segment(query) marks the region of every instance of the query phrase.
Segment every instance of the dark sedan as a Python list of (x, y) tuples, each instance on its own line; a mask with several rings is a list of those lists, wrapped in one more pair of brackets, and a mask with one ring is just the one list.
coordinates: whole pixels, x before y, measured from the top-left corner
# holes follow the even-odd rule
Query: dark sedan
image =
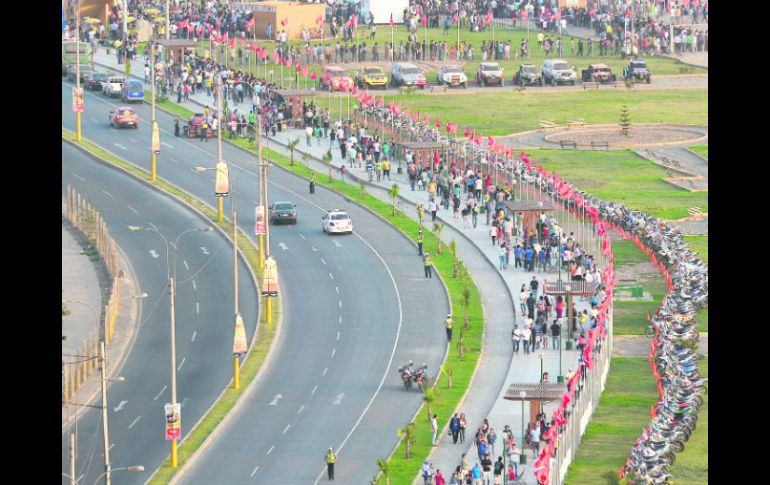
[(102, 82), (107, 82), (109, 75), (103, 72), (94, 72), (91, 77), (87, 81), (85, 87), (90, 90), (95, 91), (102, 91)]
[(291, 202), (286, 201), (271, 203), (270, 210), (270, 219), (272, 223), (289, 223), (297, 225), (297, 218), (296, 205)]

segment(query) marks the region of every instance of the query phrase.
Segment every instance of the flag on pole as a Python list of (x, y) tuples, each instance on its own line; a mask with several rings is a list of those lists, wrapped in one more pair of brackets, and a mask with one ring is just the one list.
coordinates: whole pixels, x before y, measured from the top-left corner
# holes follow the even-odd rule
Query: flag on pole
[(458, 23), (459, 21), (459, 11), (452, 17), (451, 21), (451, 25), (454, 25)]
[(484, 25), (487, 25), (491, 23), (493, 19), (493, 12), (490, 10), (487, 14), (484, 19)]
[(185, 19), (177, 24), (177, 26), (179, 29), (183, 29), (187, 27), (189, 24), (189, 18), (185, 18)]
[(394, 24), (393, 15), (391, 11), (390, 18), (390, 27), (393, 28)]
[(244, 46), (246, 43), (245, 38), (240, 38), (239, 41), (241, 46)]
[(423, 119), (423, 123), (425, 124), (429, 123), (429, 116), (426, 114)]
[(281, 21), (281, 25), (284, 27), (286, 27), (288, 23), (288, 18), (289, 17), (285, 18)]
[(318, 26), (319, 25), (323, 23), (323, 15), (319, 15), (316, 20), (315, 22)]
[(440, 124), (438, 116), (436, 116), (435, 119), (435, 124), (436, 128), (440, 128), (441, 126), (441, 124)]
[(301, 74), (303, 78), (307, 78), (308, 76), (309, 68), (307, 65), (303, 67), (302, 70)]
[(469, 128), (466, 127), (464, 131), (464, 136), (467, 137), (469, 136), (470, 132)]
[(310, 75), (311, 80), (315, 80), (317, 77), (317, 72), (315, 69)]
[(427, 14), (423, 13), (423, 14), (421, 17), (421, 22), (423, 26), (427, 26)]

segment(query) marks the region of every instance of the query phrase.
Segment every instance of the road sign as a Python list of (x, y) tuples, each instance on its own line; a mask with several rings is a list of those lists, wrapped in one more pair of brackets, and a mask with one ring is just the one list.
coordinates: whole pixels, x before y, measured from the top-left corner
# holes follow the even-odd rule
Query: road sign
[(215, 194), (215, 196), (220, 197), (227, 196), (229, 193), (229, 182), (228, 167), (225, 162), (218, 162), (216, 165)]
[(83, 88), (73, 88), (73, 111), (77, 113), (82, 113), (84, 110), (84, 92)]
[(157, 122), (153, 120), (152, 133), (152, 151), (156, 153), (160, 152), (160, 145), (159, 128)]
[(166, 420), (165, 435), (167, 441), (178, 439), (181, 437), (181, 405), (178, 403), (174, 404), (166, 403), (164, 407)]
[(264, 206), (260, 205), (255, 208), (256, 220), (255, 235), (266, 235), (265, 218), (265, 210)]
[(242, 318), (240, 314), (236, 315), (235, 328), (233, 347), (233, 354), (241, 354), (247, 352), (247, 341), (245, 329)]

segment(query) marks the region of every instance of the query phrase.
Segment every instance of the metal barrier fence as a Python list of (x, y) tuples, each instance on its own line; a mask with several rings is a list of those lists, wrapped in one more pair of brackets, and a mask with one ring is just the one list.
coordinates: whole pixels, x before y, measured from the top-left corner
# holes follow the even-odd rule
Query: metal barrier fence
[(99, 212), (82, 196), (68, 185), (66, 203), (66, 216), (69, 222), (85, 236), (93, 245), (103, 262), (111, 281), (107, 303), (103, 307), (100, 325), (94, 329), (84, 342), (75, 361), (64, 366), (62, 387), (63, 399), (68, 400), (85, 383), (86, 379), (96, 371), (98, 358), (98, 344), (101, 339), (105, 340), (105, 345), (109, 345), (112, 341), (120, 300), (120, 286), (118, 280), (120, 270), (117, 259), (117, 250), (114, 240), (110, 237), (108, 229)]

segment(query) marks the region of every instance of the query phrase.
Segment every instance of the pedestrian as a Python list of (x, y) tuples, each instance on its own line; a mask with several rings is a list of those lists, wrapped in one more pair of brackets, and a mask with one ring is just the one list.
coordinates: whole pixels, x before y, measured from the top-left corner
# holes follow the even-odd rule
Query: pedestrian
[(336, 455), (332, 447), (329, 447), (328, 451), (325, 456), (325, 460), (327, 464), (328, 479), (334, 481), (334, 468), (336, 460)]
[(492, 472), (493, 464), (489, 454), (485, 454), (483, 458), (481, 459), (482, 469), (483, 485), (491, 485)]
[(427, 459), (425, 459), (421, 468), (422, 476), (424, 480), (424, 485), (431, 485), (432, 470), (432, 466)]
[(180, 135), (180, 131), (179, 118), (177, 117), (175, 118), (174, 133), (176, 137), (179, 137)]
[(491, 238), (493, 246), (497, 245), (496, 244), (497, 230), (497, 228), (494, 224), (490, 226), (489, 234)]
[(311, 177), (311, 179), (309, 185), (309, 190), (310, 194), (316, 193), (315, 192), (316, 183), (317, 181), (316, 176), (314, 173)]
[(453, 440), (453, 444), (457, 444), (460, 428), (460, 421), (458, 416), (456, 412), (450, 421), (450, 429), (452, 436)]
[(465, 432), (467, 424), (467, 421), (464, 413), (461, 413), (459, 419), (460, 424), (460, 428), (459, 435), (460, 443), (464, 443), (465, 439)]
[(209, 125), (208, 124), (207, 120), (204, 118), (201, 125), (200, 130), (200, 141), (208, 141), (207, 133)]
[(533, 293), (536, 298), (537, 296), (539, 284), (539, 283), (534, 275), (530, 283), (531, 292)]
[(436, 446), (436, 440), (438, 431), (437, 414), (435, 414), (431, 417), (430, 424), (431, 422), (432, 437), (431, 446)]
[(516, 324), (512, 331), (512, 335), (513, 351), (516, 355), (519, 352), (520, 342), (522, 338), (523, 334), (522, 330)]
[(344, 184), (345, 180), (345, 175), (347, 172), (348, 171), (344, 164), (340, 166), (341, 180)]
[(417, 241), (418, 249), (418, 255), (423, 255), (422, 248), (423, 250), (423, 234), (422, 229), (418, 229)]
[(494, 465), (494, 485), (501, 485), (502, 481), (502, 477), (504, 469), (503, 458), (502, 456), (499, 456), (497, 461)]
[(505, 243), (504, 243), (498, 247), (499, 267), (501, 271), (505, 269), (506, 254), (505, 247)]
[(554, 319), (553, 323), (550, 328), (551, 332), (552, 342), (552, 350), (556, 350), (560, 349), (560, 337), (561, 323), (561, 319)]
[(432, 280), (432, 263), (429, 252), (425, 252), (423, 258), (425, 277), (427, 278), (431, 278)]
[(522, 340), (524, 348), (524, 354), (529, 354), (530, 352), (530, 342), (532, 335), (530, 327), (527, 325), (525, 325), (523, 332)]
[(452, 338), (453, 320), (451, 313), (446, 316), (445, 323), (446, 331), (448, 342), (451, 342)]
[(438, 469), (435, 476), (434, 477), (434, 485), (446, 485), (445, 479), (442, 474), (440, 469)]
[(527, 315), (527, 301), (529, 297), (529, 293), (526, 289), (524, 283), (522, 285), (519, 297), (520, 301), (520, 308), (522, 316)]

